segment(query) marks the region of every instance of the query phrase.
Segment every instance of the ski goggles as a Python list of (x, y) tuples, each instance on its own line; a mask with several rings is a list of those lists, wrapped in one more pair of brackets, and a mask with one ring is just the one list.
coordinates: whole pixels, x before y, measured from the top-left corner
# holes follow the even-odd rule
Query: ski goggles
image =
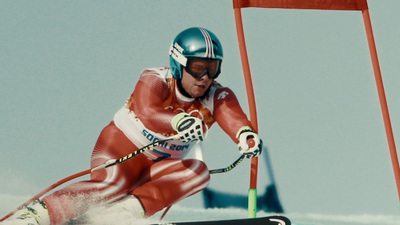
[(215, 59), (194, 58), (193, 58), (188, 58), (188, 60), (185, 68), (188, 73), (194, 77), (194, 78), (199, 79), (205, 75), (206, 73), (210, 79), (216, 79), (220, 73), (220, 70), (221, 60)]

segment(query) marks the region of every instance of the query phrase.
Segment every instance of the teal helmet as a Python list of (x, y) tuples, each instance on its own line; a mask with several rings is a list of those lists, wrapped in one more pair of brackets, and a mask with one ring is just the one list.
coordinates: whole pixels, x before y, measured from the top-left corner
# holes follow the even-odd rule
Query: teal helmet
[[(182, 67), (186, 67), (188, 58), (195, 58), (216, 59), (222, 61), (223, 57), (223, 50), (220, 42), (216, 36), (210, 31), (206, 29), (198, 27), (193, 27), (185, 30), (178, 34), (172, 43), (170, 49), (169, 53), (170, 57), (170, 66), (171, 72), (174, 78), (178, 80), (182, 79)], [(220, 71), (220, 63), (219, 65), (218, 74)]]

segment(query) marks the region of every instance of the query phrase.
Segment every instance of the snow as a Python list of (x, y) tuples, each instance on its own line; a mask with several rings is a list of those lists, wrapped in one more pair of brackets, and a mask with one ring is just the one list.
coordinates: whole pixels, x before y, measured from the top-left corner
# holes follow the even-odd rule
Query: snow
[[(316, 214), (306, 214), (288, 213), (281, 215), (288, 217), (294, 225), (379, 225), (400, 225), (400, 216), (384, 215), (373, 215), (369, 214), (359, 215), (338, 215)], [(213, 220), (224, 219), (247, 218), (247, 210), (230, 208), (226, 209), (211, 209), (189, 208), (177, 205), (172, 207), (163, 220), (169, 221), (190, 220)], [(277, 215), (273, 214), (262, 212), (258, 212), (257, 217), (272, 215)]]
[[(310, 213), (304, 213), (288, 212), (281, 215), (288, 217), (294, 225), (379, 225), (400, 225), (400, 216), (396, 215), (372, 214), (332, 214)], [(172, 206), (162, 221), (198, 221), (211, 220), (232, 219), (247, 218), (247, 209), (231, 208), (209, 209), (205, 209), (201, 207), (192, 207), (188, 206), (187, 202), (184, 201)], [(122, 225), (139, 225), (159, 222), (159, 220), (163, 212), (160, 212), (149, 218), (145, 219), (137, 219), (127, 218), (116, 212), (111, 214), (103, 215), (94, 214), (96, 218), (91, 218), (91, 214), (86, 219), (97, 222), (85, 223), (85, 225), (111, 225), (115, 224)], [(30, 198), (29, 196), (11, 197), (7, 195), (0, 195), (0, 217), (4, 216), (14, 209), (20, 204)], [(259, 211), (257, 213), (257, 217), (261, 217), (271, 215), (279, 215)], [(80, 225), (84, 225), (80, 223), (75, 223)]]
[[(307, 214), (287, 213), (282, 215), (287, 217), (291, 220), (293, 225), (379, 225), (400, 225), (400, 216), (378, 215), (372, 215), (368, 214), (360, 215), (335, 215), (313, 214)], [(164, 222), (179, 221), (203, 221), (210, 220), (233, 219), (247, 218), (247, 210), (235, 208), (212, 209), (192, 208), (178, 205), (173, 206), (166, 215), (163, 220)], [(90, 221), (97, 221), (94, 223), (87, 223), (84, 225), (105, 225), (116, 224), (115, 221), (118, 221), (118, 225), (143, 225), (151, 223), (158, 223), (162, 212), (160, 212), (150, 218), (144, 219), (135, 219), (122, 217), (117, 213), (114, 215), (100, 215), (96, 214), (96, 218)], [(277, 215), (279, 214), (274, 214), (262, 212), (258, 212), (256, 217), (260, 217), (272, 215)]]
[[(280, 215), (288, 217), (294, 225), (379, 225), (400, 225), (400, 216), (376, 214), (347, 214), (349, 215), (318, 214), (308, 213), (306, 214), (291, 212)], [(232, 219), (247, 218), (247, 210), (235, 208), (212, 209), (196, 208), (192, 208), (178, 204), (173, 206), (172, 206), (164, 218), (164, 221), (200, 221), (209, 220)], [(162, 212), (160, 212), (149, 218), (145, 219), (140, 219), (122, 218), (118, 213), (105, 215), (96, 215), (96, 218), (87, 218), (97, 223), (87, 223), (84, 225), (111, 225), (115, 224), (122, 225), (139, 225), (159, 222)], [(0, 211), (2, 217), (11, 210), (4, 206), (3, 201), (0, 201)], [(278, 215), (264, 212), (258, 212), (256, 217), (261, 217), (271, 215)]]

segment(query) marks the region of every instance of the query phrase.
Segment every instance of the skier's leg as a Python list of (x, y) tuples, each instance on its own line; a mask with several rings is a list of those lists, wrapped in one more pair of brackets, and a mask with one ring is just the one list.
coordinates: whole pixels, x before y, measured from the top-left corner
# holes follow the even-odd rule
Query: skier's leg
[[(132, 185), (139, 176), (141, 172), (154, 163), (142, 155), (138, 155), (133, 158), (123, 163), (91, 173), (91, 181), (84, 181), (72, 184), (44, 198), (43, 202), (47, 205), (50, 217), (51, 224), (60, 224), (72, 218), (82, 215), (93, 206), (112, 200), (127, 194), (132, 189)], [(101, 165), (111, 159), (118, 159), (137, 149), (137, 148), (112, 122), (107, 127), (103, 129), (96, 144), (92, 155), (91, 164), (92, 168), (96, 166)]]
[(182, 160), (177, 160), (171, 159), (169, 160), (164, 160), (156, 163), (142, 175), (139, 181), (139, 185), (132, 191), (130, 193), (138, 198), (142, 204), (146, 212), (146, 216), (150, 216), (163, 209), (179, 201), (204, 189), (208, 184), (210, 177), (207, 166), (202, 161), (194, 159)]

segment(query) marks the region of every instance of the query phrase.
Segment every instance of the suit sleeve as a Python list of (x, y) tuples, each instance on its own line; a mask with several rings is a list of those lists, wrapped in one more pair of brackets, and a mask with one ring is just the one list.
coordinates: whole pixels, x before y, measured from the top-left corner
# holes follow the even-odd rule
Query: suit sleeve
[(164, 100), (168, 98), (170, 93), (167, 85), (162, 78), (155, 75), (142, 75), (139, 80), (129, 100), (135, 104), (130, 104), (130, 109), (134, 111), (137, 116), (146, 127), (151, 130), (158, 133), (172, 133), (174, 132), (170, 122), (175, 115), (173, 112), (164, 109), (163, 104)]
[(251, 123), (248, 119), (246, 114), (243, 111), (238, 101), (236, 96), (233, 91), (228, 88), (219, 88), (216, 93), (214, 99), (215, 104), (214, 107), (214, 118), (219, 125), (231, 138), (235, 143), (238, 143), (238, 139), (236, 138), (236, 134), (240, 128), (244, 126), (248, 126), (252, 127)]

